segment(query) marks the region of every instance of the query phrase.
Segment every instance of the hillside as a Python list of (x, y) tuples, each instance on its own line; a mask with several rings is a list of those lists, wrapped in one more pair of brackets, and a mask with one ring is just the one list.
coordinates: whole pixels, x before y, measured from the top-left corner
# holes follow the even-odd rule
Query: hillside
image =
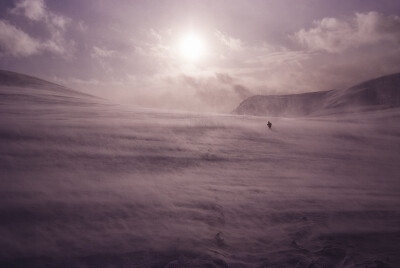
[(82, 93), (57, 84), (53, 83), (34, 77), (18, 73), (8, 71), (0, 70), (0, 105), (4, 105), (0, 108), (0, 112), (6, 106), (10, 105), (15, 107), (13, 109), (27, 110), (33, 105), (40, 104), (40, 108), (44, 108), (49, 105), (86, 105), (89, 103), (98, 102), (100, 99), (94, 96)]
[[(56, 93), (60, 94), (73, 96), (78, 97), (95, 97), (90, 95), (82, 93), (54, 83), (31, 76), (19, 73), (4, 70), (0, 70), (0, 84), (2, 96), (4, 94), (5, 88), (13, 88), (14, 94), (18, 91), (14, 88), (25, 89), (34, 89), (37, 91), (33, 94)], [(30, 91), (24, 90), (26, 94)]]
[(287, 95), (267, 95), (269, 96), (259, 95), (250, 97), (243, 101), (232, 113), (238, 114), (280, 116), (298, 116), (321, 115), (380, 109), (394, 108), (400, 106), (400, 73), (397, 73), (364, 82), (344, 90), (341, 89), (335, 90)]
[(4, 70), (0, 70), (0, 85), (7, 86), (26, 87), (35, 88), (39, 88), (45, 86), (52, 86), (61, 87), (61, 86), (41, 79), (27, 75), (19, 73)]
[[(19, 75), (7, 74), (7, 84), (0, 87), (0, 267), (14, 268), (137, 267), (339, 267), (400, 267), (400, 212), (400, 186), (398, 180), (400, 169), (400, 124), (380, 119), (399, 116), (397, 109), (386, 109), (375, 112), (372, 119), (364, 114), (347, 114), (352, 120), (334, 117), (304, 118), (274, 118), (272, 130), (267, 128), (264, 118), (248, 116), (185, 114), (113, 105), (102, 100), (70, 91), (61, 86)], [(324, 98), (324, 104), (335, 104), (335, 95), (326, 92), (305, 94), (294, 100), (300, 103)], [(306, 111), (309, 107), (299, 106), (298, 111)]]

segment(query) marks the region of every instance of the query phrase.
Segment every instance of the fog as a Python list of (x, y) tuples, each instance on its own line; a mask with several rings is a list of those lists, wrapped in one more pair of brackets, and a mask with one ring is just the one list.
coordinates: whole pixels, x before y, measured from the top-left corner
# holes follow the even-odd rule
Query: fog
[[(397, 267), (400, 263), (400, 220), (399, 175), (400, 145), (399, 108), (343, 115), (339, 119), (332, 116), (289, 119), (226, 115), (202, 115), (190, 113), (173, 113), (111, 104), (101, 99), (36, 89), (3, 87), (0, 109), (0, 236), (0, 264), (4, 267), (155, 267), (356, 267)], [(272, 129), (267, 129), (266, 120), (272, 121)]]

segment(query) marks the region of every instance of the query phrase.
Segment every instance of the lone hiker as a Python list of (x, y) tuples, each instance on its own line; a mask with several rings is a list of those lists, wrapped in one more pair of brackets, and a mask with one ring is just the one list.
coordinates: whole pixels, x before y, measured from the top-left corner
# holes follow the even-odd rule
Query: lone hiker
[(270, 130), (272, 126), (272, 124), (269, 120), (267, 124), (267, 125), (269, 128)]

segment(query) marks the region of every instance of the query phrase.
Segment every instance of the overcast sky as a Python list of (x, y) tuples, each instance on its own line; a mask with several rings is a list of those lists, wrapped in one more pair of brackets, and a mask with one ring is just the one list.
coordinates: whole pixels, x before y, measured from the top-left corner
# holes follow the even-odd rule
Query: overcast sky
[[(344, 88), (361, 81), (387, 74), (400, 72), (400, 1), (396, 0), (269, 0), (260, 1), (228, 0), (181, 1), (167, 0), (162, 1), (116, 0), (46, 0), (0, 0), (0, 68), (33, 75), (74, 88), (122, 102), (152, 107), (214, 112), (229, 112), (248, 96), (256, 94), (284, 94)], [(183, 57), (181, 42), (189, 35), (196, 36), (202, 47), (202, 54), (195, 60)]]

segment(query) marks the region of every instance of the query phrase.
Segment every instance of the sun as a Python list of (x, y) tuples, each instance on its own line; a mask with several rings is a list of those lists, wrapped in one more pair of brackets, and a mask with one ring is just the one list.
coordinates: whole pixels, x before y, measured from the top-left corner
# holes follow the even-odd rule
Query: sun
[(200, 35), (194, 33), (190, 33), (183, 36), (180, 41), (179, 51), (182, 58), (186, 60), (191, 62), (195, 62), (201, 60), (205, 55), (206, 49), (204, 41)]

